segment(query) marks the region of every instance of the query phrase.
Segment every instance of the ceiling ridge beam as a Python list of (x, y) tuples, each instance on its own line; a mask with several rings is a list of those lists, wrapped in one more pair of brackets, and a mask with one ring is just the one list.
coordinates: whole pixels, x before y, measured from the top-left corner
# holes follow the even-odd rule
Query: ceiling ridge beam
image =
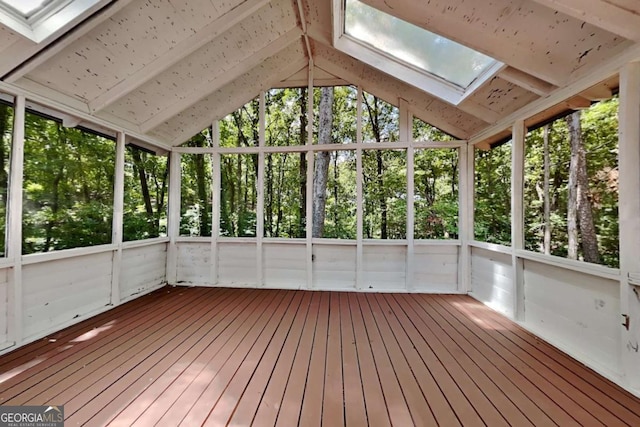
[[(271, 87), (277, 84), (283, 74), (290, 75), (308, 64), (308, 59), (300, 59), (300, 60), (282, 64), (283, 66), (274, 71), (256, 91), (256, 95), (261, 91), (269, 90)], [(218, 118), (214, 117), (207, 117), (202, 126), (198, 124), (184, 129), (171, 141), (171, 145), (175, 146), (184, 143), (189, 138), (201, 130), (208, 125), (205, 123), (209, 123)], [(246, 74), (240, 75), (233, 79), (234, 80), (241, 78), (252, 70), (248, 70)], [(229, 114), (234, 110), (232, 110), (227, 113)]]
[(542, 5), (605, 30), (609, 32), (637, 42), (640, 41), (640, 15), (633, 11), (617, 6), (609, 1), (599, 0), (533, 0)]
[[(28, 40), (24, 39), (13, 44), (8, 50), (3, 52), (3, 58), (20, 58), (19, 62), (22, 62), (12, 71), (9, 69), (5, 69), (5, 63), (0, 68), (0, 75), (9, 73), (3, 80), (8, 83), (13, 83), (33, 70), (45, 62), (108, 19), (115, 14), (130, 4), (134, 0), (119, 0), (106, 6), (92, 17), (89, 18), (76, 28), (50, 43), (42, 42), (33, 46)], [(28, 48), (24, 47), (26, 43), (30, 46)]]
[(176, 64), (243, 20), (250, 16), (269, 2), (269, 0), (247, 0), (228, 12), (213, 21), (200, 30), (174, 46), (164, 54), (158, 57), (89, 102), (89, 108), (91, 112), (98, 112), (111, 105), (132, 91), (138, 88), (169, 68)]
[(144, 122), (140, 124), (141, 132), (146, 133), (158, 126), (180, 112), (188, 108), (221, 87), (235, 79), (258, 65), (263, 61), (284, 49), (300, 39), (302, 32), (300, 28), (296, 26), (272, 42), (260, 49), (258, 53), (254, 53), (228, 70), (222, 70), (221, 73), (211, 80), (205, 82), (192, 90), (189, 95), (165, 108)]

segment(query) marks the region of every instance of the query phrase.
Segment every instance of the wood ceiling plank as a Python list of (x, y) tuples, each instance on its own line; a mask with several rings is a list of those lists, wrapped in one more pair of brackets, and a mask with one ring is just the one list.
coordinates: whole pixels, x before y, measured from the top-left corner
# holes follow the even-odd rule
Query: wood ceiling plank
[(260, 91), (269, 89), (277, 84), (283, 77), (293, 74), (308, 63), (301, 37), (298, 42), (294, 43), (266, 60), (261, 62), (257, 66), (211, 93), (193, 105), (172, 117), (155, 128), (149, 135), (161, 135), (163, 139), (169, 139), (173, 141), (173, 145), (180, 145), (189, 138), (209, 125), (214, 120), (224, 117), (258, 95)]
[(124, 8), (130, 4), (133, 0), (120, 0), (105, 7), (93, 16), (68, 33), (64, 34), (57, 40), (55, 35), (48, 38), (37, 44), (25, 38), (21, 37), (6, 50), (1, 50), (2, 54), (2, 59), (0, 62), (0, 75), (11, 73), (3, 79), (9, 83), (15, 82), (48, 60)]
[(144, 133), (148, 132), (154, 128), (182, 111), (187, 109), (213, 92), (234, 80), (237, 77), (249, 71), (259, 65), (266, 60), (301, 39), (302, 32), (300, 28), (295, 27), (264, 48), (215, 78), (192, 90), (190, 96), (184, 98), (177, 102), (172, 103), (169, 107), (160, 112), (141, 124), (141, 129)]
[(542, 5), (567, 15), (591, 24), (612, 33), (637, 42), (640, 41), (640, 7), (637, 2), (629, 2), (617, 4), (609, 0), (533, 0)]
[(269, 2), (269, 0), (248, 0), (213, 21), (197, 32), (173, 46), (172, 48), (145, 65), (135, 72), (89, 102), (89, 107), (92, 112), (99, 111), (112, 104), (122, 97), (146, 83), (162, 72), (176, 64), (243, 20), (257, 11)]

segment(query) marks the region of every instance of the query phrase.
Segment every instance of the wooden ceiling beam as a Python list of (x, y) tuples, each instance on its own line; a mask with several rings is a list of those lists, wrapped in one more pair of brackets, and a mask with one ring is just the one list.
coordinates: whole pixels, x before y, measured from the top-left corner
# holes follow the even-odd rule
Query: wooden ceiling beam
[(568, 108), (574, 110), (580, 110), (589, 108), (592, 104), (592, 101), (580, 95), (577, 95), (571, 98), (570, 98), (563, 103)]
[(499, 73), (497, 76), (509, 82), (519, 86), (527, 90), (540, 96), (546, 96), (557, 87), (549, 83), (537, 78), (513, 67), (507, 67)]
[[(52, 40), (46, 39), (39, 44), (35, 44), (29, 40), (23, 39), (13, 44), (9, 49), (2, 52), (3, 61), (0, 61), (0, 76), (10, 72), (5, 78), (4, 81), (12, 84), (54, 56), (105, 21), (130, 4), (134, 0), (119, 0), (112, 3), (101, 10), (92, 17), (61, 37), (57, 40)], [(15, 67), (19, 68), (12, 70)]]
[(182, 60), (256, 12), (270, 2), (268, 0), (248, 0), (214, 20), (199, 31), (174, 46), (164, 54), (158, 57), (131, 75), (89, 102), (89, 110), (95, 113), (102, 110), (146, 83), (158, 75)]
[(624, 8), (617, 5), (613, 2), (609, 0), (534, 0), (535, 2), (555, 10), (603, 29), (612, 33), (637, 42), (640, 41), (640, 5), (636, 4), (634, 8)]
[(250, 55), (244, 60), (227, 70), (222, 70), (220, 74), (192, 89), (189, 95), (171, 104), (144, 122), (140, 124), (141, 132), (147, 133), (164, 122), (203, 99), (213, 92), (234, 80), (239, 76), (249, 71), (270, 57), (285, 49), (292, 44), (301, 41), (302, 31), (298, 26), (290, 30), (271, 43)]
[(613, 94), (613, 89), (603, 82), (586, 90), (580, 93), (581, 96), (590, 100), (595, 101), (606, 100), (612, 98)]

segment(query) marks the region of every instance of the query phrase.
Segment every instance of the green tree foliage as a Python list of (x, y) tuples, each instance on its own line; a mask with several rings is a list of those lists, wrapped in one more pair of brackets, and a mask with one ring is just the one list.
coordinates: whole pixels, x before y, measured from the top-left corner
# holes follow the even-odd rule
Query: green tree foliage
[[(211, 154), (183, 154), (181, 164), (182, 181), (181, 190), (181, 211), (180, 234), (188, 236), (211, 236), (212, 230), (211, 221), (212, 177)], [(211, 145), (211, 129), (208, 128), (195, 135), (185, 145), (189, 147), (206, 147)]]
[(138, 240), (157, 237), (166, 235), (167, 219), (168, 178), (169, 171), (168, 156), (157, 156), (147, 151), (131, 145), (127, 145), (125, 153), (125, 181), (123, 230), (123, 237), (124, 241)]
[(258, 156), (254, 154), (230, 154), (221, 156), (221, 183), (220, 198), (221, 202), (220, 223), (220, 235), (230, 237), (256, 237), (257, 189), (256, 185)]
[[(581, 126), (586, 155), (587, 171), (589, 183), (589, 196), (595, 224), (601, 261), (605, 265), (617, 267), (619, 258), (618, 213), (618, 117), (618, 97), (600, 102), (582, 112)], [(569, 177), (570, 149), (567, 122), (563, 119), (558, 119), (550, 125), (549, 147), (550, 167), (551, 254), (566, 257), (568, 248), (567, 219), (568, 193), (567, 186)], [(525, 241), (526, 249), (543, 252), (544, 210), (542, 183), (543, 172), (543, 139), (542, 128), (528, 133), (526, 141), (525, 174)]]
[(363, 152), (363, 197), (364, 209), (363, 216), (364, 238), (375, 239), (405, 239), (407, 234), (406, 225), (406, 207), (407, 203), (406, 178), (406, 150), (368, 150)]
[(23, 254), (111, 243), (113, 186), (115, 155), (115, 143), (111, 140), (79, 129), (63, 127), (61, 123), (27, 112), (25, 135), (23, 242)]
[(414, 230), (414, 239), (458, 239), (458, 150), (448, 149), (423, 149), (415, 151), (414, 158), (414, 209), (415, 213)]
[(300, 189), (302, 184), (300, 169), (301, 156), (297, 153), (274, 153), (265, 155), (265, 168), (264, 233), (265, 237), (277, 237), (302, 238), (306, 236), (305, 219), (306, 210), (300, 208), (303, 206)]
[(357, 215), (356, 210), (356, 162), (355, 151), (335, 151), (330, 153), (330, 161), (328, 174), (325, 223), (323, 237), (327, 238), (350, 239), (355, 239), (357, 228), (356, 219)]
[(508, 142), (494, 147), (489, 150), (475, 150), (475, 189), (474, 236), (476, 240), (505, 245), (511, 245), (511, 162), (512, 142)]

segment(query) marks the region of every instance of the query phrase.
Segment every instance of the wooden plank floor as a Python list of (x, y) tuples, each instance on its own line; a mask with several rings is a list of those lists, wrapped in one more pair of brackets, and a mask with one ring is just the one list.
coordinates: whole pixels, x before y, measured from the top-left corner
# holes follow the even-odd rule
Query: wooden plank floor
[(66, 425), (146, 426), (150, 425), (317, 426), (439, 426), (599, 426), (640, 426), (640, 400), (469, 297), (446, 295), (369, 294), (289, 291), (167, 287), (0, 357), (0, 405), (65, 404)]

